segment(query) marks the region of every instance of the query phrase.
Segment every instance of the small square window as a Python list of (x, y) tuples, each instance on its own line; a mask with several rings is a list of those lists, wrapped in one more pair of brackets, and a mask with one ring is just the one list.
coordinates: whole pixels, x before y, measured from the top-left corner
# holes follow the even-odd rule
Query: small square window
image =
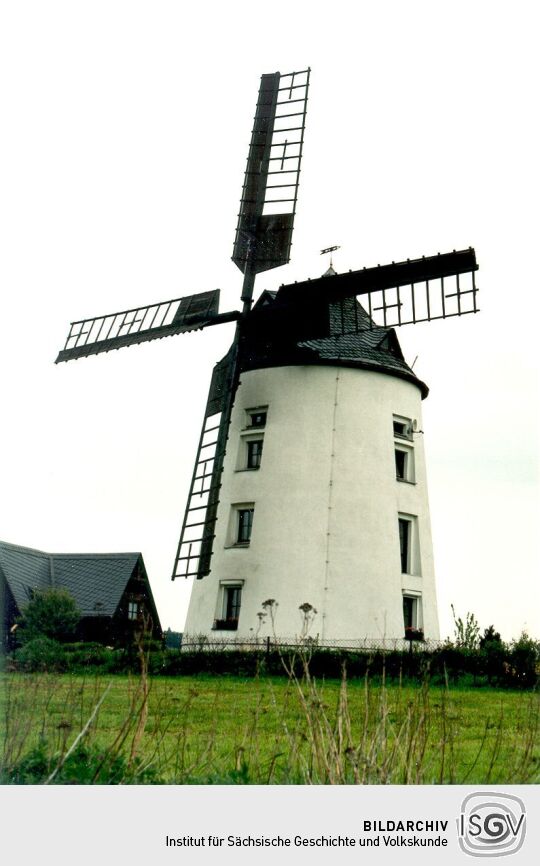
[(261, 463), (263, 444), (262, 438), (257, 440), (247, 440), (247, 469), (258, 469)]
[(254, 508), (240, 508), (238, 511), (238, 521), (236, 542), (239, 544), (249, 544), (251, 539), (254, 512)]
[(393, 431), (396, 438), (412, 440), (413, 436), (413, 424), (410, 419), (394, 416), (393, 421)]
[(267, 418), (267, 414), (266, 410), (262, 411), (256, 410), (258, 411), (248, 411), (248, 427), (257, 428), (261, 428), (265, 426)]

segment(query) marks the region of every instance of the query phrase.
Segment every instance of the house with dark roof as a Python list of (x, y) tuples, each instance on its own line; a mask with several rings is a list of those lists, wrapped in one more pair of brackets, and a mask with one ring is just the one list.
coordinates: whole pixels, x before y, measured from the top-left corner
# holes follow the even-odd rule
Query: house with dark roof
[(81, 613), (77, 634), (77, 640), (96, 641), (113, 645), (125, 645), (131, 642), (135, 633), (146, 623), (154, 638), (161, 638), (161, 627), (142, 555), (137, 553), (87, 554), (53, 554), (0, 541), (0, 610), (2, 614), (2, 639), (5, 646), (9, 644), (14, 625), (35, 592), (54, 588), (65, 589), (72, 595)]

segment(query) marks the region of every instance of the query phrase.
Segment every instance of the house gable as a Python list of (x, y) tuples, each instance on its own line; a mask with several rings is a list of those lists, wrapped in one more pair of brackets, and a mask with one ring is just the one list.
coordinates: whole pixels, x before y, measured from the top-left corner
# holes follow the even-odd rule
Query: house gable
[(4, 619), (9, 616), (4, 625), (4, 640), (15, 618), (19, 617), (35, 591), (43, 591), (53, 588), (64, 589), (70, 593), (81, 613), (79, 632), (85, 639), (126, 640), (138, 626), (130, 616), (129, 602), (140, 604), (141, 614), (149, 615), (153, 636), (161, 636), (161, 626), (141, 553), (97, 554), (52, 554), (0, 541), (0, 578), (4, 584), (3, 599)]

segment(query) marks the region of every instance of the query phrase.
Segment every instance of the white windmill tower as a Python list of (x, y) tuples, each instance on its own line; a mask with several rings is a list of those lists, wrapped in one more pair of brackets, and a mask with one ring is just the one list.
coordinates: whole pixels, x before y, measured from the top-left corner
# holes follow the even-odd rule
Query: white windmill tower
[(262, 76), (232, 258), (244, 274), (242, 312), (218, 313), (219, 290), (73, 323), (58, 362), (234, 320), (238, 321), (233, 346), (214, 369), (173, 576), (195, 577), (184, 634), (245, 640), (263, 632), (258, 617), (263, 601), (272, 597), (280, 603), (274, 626), (279, 637), (293, 639), (300, 627), (299, 607), (308, 601), (317, 611), (311, 632), (324, 642), (415, 637), (439, 638), (420, 403), (429, 391), (404, 361), (394, 327), (476, 311), (475, 255), (472, 249), (349, 272), (282, 286), (275, 292), (264, 292), (252, 308), (255, 275), (289, 261), (303, 144), (310, 71)]

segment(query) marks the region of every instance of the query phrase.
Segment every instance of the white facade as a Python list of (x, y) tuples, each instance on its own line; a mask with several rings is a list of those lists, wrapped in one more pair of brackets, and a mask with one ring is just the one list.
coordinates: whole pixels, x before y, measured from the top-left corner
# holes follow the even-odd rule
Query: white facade
[[(268, 615), (262, 622), (258, 616), (266, 599), (276, 599), (275, 632), (279, 638), (297, 638), (303, 626), (299, 606), (307, 602), (317, 610), (309, 634), (323, 641), (404, 638), (405, 618), (428, 638), (439, 637), (421, 414), (421, 391), (414, 383), (391, 375), (350, 367), (312, 365), (276, 367), (243, 372), (235, 400), (226, 453), (210, 575), (194, 582), (185, 630), (186, 636), (261, 638), (273, 633)], [(263, 442), (259, 468), (247, 468), (259, 460), (260, 445), (250, 443)]]

